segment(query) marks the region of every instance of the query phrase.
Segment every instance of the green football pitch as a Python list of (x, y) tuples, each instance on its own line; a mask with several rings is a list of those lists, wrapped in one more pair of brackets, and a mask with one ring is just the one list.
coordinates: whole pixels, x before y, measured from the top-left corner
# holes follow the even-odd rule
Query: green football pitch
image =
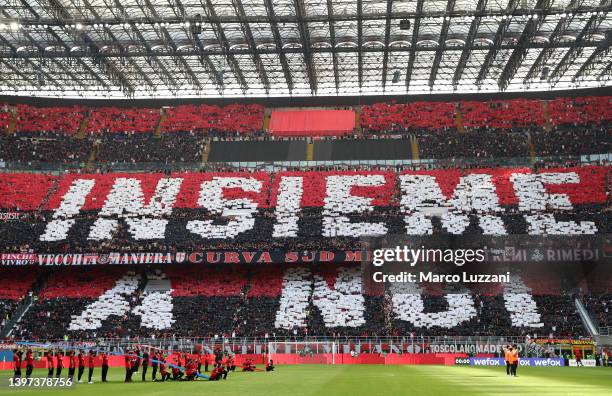
[[(215, 382), (201, 381), (191, 382), (141, 383), (138, 374), (134, 374), (135, 382), (127, 384), (122, 382), (124, 371), (120, 368), (110, 370), (109, 383), (100, 383), (100, 369), (96, 368), (94, 375), (94, 384), (77, 384), (71, 389), (44, 389), (17, 390), (8, 388), (6, 379), (11, 373), (7, 371), (1, 373), (0, 395), (35, 395), (48, 394), (72, 396), (120, 396), (209, 395), (232, 396), (236, 395), (253, 396), (345, 395), (350, 396), (369, 395), (441, 395), (448, 396), (471, 395), (570, 395), (574, 396), (599, 395), (612, 396), (612, 368), (543, 368), (527, 367), (519, 368), (519, 378), (506, 377), (504, 368), (495, 367), (443, 366), (350, 365), (323, 366), (319, 365), (296, 365), (292, 366), (278, 366), (275, 372), (230, 373), (226, 381)], [(45, 376), (46, 372), (42, 370), (35, 370), (34, 376)]]

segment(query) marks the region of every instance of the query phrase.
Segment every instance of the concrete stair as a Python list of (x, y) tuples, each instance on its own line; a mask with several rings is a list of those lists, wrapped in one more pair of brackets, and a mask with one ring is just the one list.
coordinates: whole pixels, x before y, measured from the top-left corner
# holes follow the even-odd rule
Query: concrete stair
[(86, 133), (90, 118), (90, 113), (91, 112), (87, 111), (84, 117), (79, 126), (76, 137), (79, 139), (84, 139), (86, 135)]
[(535, 163), (537, 154), (535, 148), (535, 146), (533, 142), (532, 137), (530, 133), (528, 133), (527, 138), (528, 149), (530, 160), (532, 164)]
[(160, 116), (160, 117), (154, 131), (154, 136), (158, 138), (160, 138), (162, 134), (162, 127), (167, 118), (167, 116), (166, 112), (162, 110)]
[(201, 163), (203, 164), (208, 162), (208, 160), (212, 146), (210, 141), (205, 141), (204, 143), (204, 147), (202, 152)]
[(314, 155), (314, 143), (311, 141), (310, 140), (307, 144), (306, 153), (306, 160), (309, 161), (313, 161)]
[(269, 132), (270, 122), (271, 116), (269, 111), (267, 110), (265, 111), (263, 122), (263, 131)]
[(17, 116), (15, 108), (11, 108), (10, 111), (10, 118), (7, 130), (7, 134), (11, 134), (15, 133), (16, 129)]
[(357, 134), (361, 135), (363, 132), (361, 124), (361, 107), (356, 107), (355, 110), (355, 129), (357, 133)]
[(458, 105), (457, 105), (455, 109), (455, 124), (457, 129), (459, 133), (465, 133), (465, 128), (463, 122), (463, 116), (461, 112), (461, 110)]
[(549, 110), (548, 103), (547, 101), (542, 101), (543, 110), (544, 116), (544, 122), (545, 120), (544, 129), (545, 131), (550, 132), (553, 128)]
[(419, 148), (418, 139), (413, 135), (411, 135), (410, 139), (412, 160), (419, 160), (420, 158)]
[(92, 149), (88, 158), (87, 165), (88, 168), (92, 167), (96, 160), (98, 155), (99, 147), (102, 143), (101, 144), (101, 140), (97, 139), (93, 141)]

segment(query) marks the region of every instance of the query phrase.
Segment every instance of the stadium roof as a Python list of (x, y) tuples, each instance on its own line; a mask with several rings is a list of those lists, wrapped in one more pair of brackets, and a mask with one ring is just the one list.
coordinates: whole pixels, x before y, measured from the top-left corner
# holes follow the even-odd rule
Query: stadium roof
[(210, 97), (410, 94), (518, 91), (597, 87), (612, 85), (612, 0), (172, 0), (0, 0), (0, 91), (6, 95), (101, 98)]

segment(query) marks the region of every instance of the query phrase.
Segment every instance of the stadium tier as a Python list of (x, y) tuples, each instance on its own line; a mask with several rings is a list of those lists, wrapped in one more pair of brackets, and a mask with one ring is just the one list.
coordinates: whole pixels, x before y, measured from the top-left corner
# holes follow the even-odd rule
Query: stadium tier
[(18, 211), (20, 220), (0, 222), (0, 242), (6, 252), (32, 249), (41, 253), (79, 252), (148, 251), (175, 249), (182, 251), (241, 248), (256, 250), (358, 249), (360, 237), (392, 235), (476, 235), (499, 236), (522, 234), (535, 236), (608, 234), (612, 228), (611, 212), (603, 209), (609, 204), (610, 166), (581, 166), (533, 171), (527, 168), (454, 169), (423, 171), (399, 171), (367, 170), (345, 171), (213, 172), (68, 174), (59, 176), (41, 174), (9, 173), (0, 174), (0, 206), (7, 212)]
[[(163, 132), (192, 131), (222, 131), (247, 133), (261, 130), (263, 119), (263, 107), (259, 105), (231, 105), (223, 107), (208, 105), (185, 105), (173, 107), (155, 108), (86, 107), (82, 106), (62, 107), (38, 107), (29, 105), (19, 104), (13, 109), (16, 122), (15, 131), (20, 132), (54, 132), (68, 134), (76, 134), (83, 125), (84, 131), (91, 134), (132, 132), (139, 133), (152, 133), (159, 124)], [(0, 127), (8, 127), (10, 118), (7, 105), (3, 105), (4, 109), (0, 114), (4, 114)]]
[[(396, 286), (384, 291), (364, 295), (359, 265), (275, 265), (259, 267), (248, 267), (232, 265), (214, 266), (178, 266), (154, 269), (124, 268), (119, 267), (58, 269), (43, 275), (44, 283), (38, 294), (39, 298), (15, 327), (13, 335), (17, 338), (32, 339), (60, 339), (68, 334), (73, 339), (132, 337), (184, 337), (243, 336), (267, 338), (288, 335), (350, 336), (445, 335), (482, 336), (493, 334), (505, 336), (528, 335), (535, 338), (559, 338), (586, 335), (572, 297), (559, 293), (561, 279), (534, 273), (514, 277), (512, 286), (499, 283), (490, 285), (487, 289), (466, 285), (458, 289), (438, 284), (421, 287)], [(607, 303), (604, 297), (588, 299), (588, 306)]]
[[(298, 123), (322, 118), (313, 110), (308, 117), (290, 116), (302, 112), (272, 111), (272, 124), (276, 113), (285, 117), (277, 123), (290, 127), (285, 137), (263, 131), (266, 118), (262, 105), (231, 105), (223, 107), (204, 105), (185, 105), (160, 109), (60, 107), (39, 108), (28, 105), (18, 105), (11, 110), (5, 105), (0, 128), (16, 132), (0, 135), (0, 144), (8, 149), (0, 151), (0, 160), (17, 164), (51, 163), (104, 166), (116, 164), (157, 163), (158, 168), (164, 164), (180, 163), (264, 161), (302, 161), (308, 159), (306, 144), (300, 145), (300, 136), (312, 136), (327, 140), (335, 134), (344, 135), (346, 139), (315, 142), (313, 160), (469, 159), (474, 160), (529, 157), (574, 156), (610, 153), (612, 148), (608, 127), (611, 120), (611, 97), (586, 97), (573, 99), (561, 98), (545, 102), (527, 99), (481, 102), (468, 101), (448, 103), (418, 102), (405, 104), (383, 103), (356, 108), (357, 116), (348, 117), (353, 130), (336, 131), (345, 127), (330, 125), (329, 130), (323, 129), (326, 122), (308, 131), (302, 131), (307, 125)], [(354, 110), (337, 110), (344, 115), (335, 115), (331, 109), (329, 119), (345, 119)], [(394, 139), (397, 143), (385, 144), (379, 138)], [(360, 120), (356, 126), (353, 121), (354, 117)], [(12, 117), (16, 122), (10, 127)]]
[[(507, 130), (515, 128), (544, 126), (548, 121), (554, 126), (602, 125), (612, 121), (611, 96), (593, 96), (591, 97), (561, 98), (546, 101), (529, 99), (495, 100), (484, 102), (472, 101), (391, 103), (378, 103), (359, 107), (360, 123), (365, 130), (375, 133), (404, 132), (412, 130), (427, 130), (434, 131), (458, 128), (458, 116), (466, 129), (492, 129)], [(260, 105), (245, 105), (235, 104), (222, 107), (210, 105), (190, 105), (168, 106), (161, 108), (130, 108), (73, 106), (69, 107), (42, 107), (20, 104), (11, 109), (5, 103), (0, 109), (0, 128), (8, 128), (12, 113), (16, 121), (15, 132), (53, 132), (65, 134), (76, 134), (83, 125), (86, 133), (153, 133), (159, 125), (161, 132), (198, 132), (239, 133), (246, 136), (264, 129), (264, 107)], [(301, 131), (303, 135), (316, 135), (316, 130), (329, 135), (322, 126), (311, 131), (305, 130)], [(292, 113), (301, 120), (301, 111)], [(284, 116), (289, 115), (283, 111), (275, 113)], [(293, 122), (285, 117), (281, 122)], [(330, 118), (326, 123), (333, 124), (334, 120)], [(310, 117), (317, 117), (315, 112)]]
[[(532, 274), (514, 275), (511, 287), (500, 283), (484, 288), (466, 284), (458, 288), (427, 285), (395, 285), (383, 291), (364, 288), (360, 265), (360, 238), (390, 235), (424, 236), (449, 235), (576, 237), (610, 233), (611, 219), (608, 211), (610, 166), (581, 166), (535, 170), (524, 168), (454, 169), (423, 171), (355, 170), (351, 171), (287, 171), (67, 174), (62, 176), (16, 173), (0, 174), (0, 196), (3, 210), (20, 213), (19, 220), (0, 223), (4, 263), (86, 266), (43, 274), (38, 299), (13, 328), (13, 337), (32, 339), (52, 338), (139, 337), (238, 335), (242, 336), (341, 335), (349, 336), (414, 334), (436, 336), (487, 335), (565, 337), (586, 334), (574, 302), (576, 289), (569, 292), (560, 279), (554, 280)], [(544, 260), (555, 264), (582, 259), (586, 256), (552, 252)], [(604, 294), (587, 302), (594, 311), (608, 307)], [(96, 266), (107, 264), (135, 265), (139, 263), (153, 265), (147, 269)], [(267, 263), (263, 268), (244, 264)], [(173, 268), (155, 265), (177, 263)], [(52, 318), (45, 327), (39, 324)]]

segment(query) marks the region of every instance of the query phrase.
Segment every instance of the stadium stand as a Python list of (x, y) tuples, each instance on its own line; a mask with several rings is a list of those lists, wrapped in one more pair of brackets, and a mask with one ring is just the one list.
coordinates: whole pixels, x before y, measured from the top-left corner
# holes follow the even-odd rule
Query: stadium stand
[[(203, 146), (207, 140), (266, 140), (283, 138), (271, 136), (263, 130), (264, 108), (259, 105), (244, 105), (236, 104), (223, 107), (207, 105), (183, 105), (159, 109), (60, 107), (41, 108), (28, 105), (16, 105), (15, 110), (17, 115), (16, 134), (2, 135), (0, 159), (11, 162), (82, 163), (92, 159), (100, 164), (150, 162), (170, 163), (183, 162), (197, 163), (201, 161)], [(530, 136), (536, 156), (578, 155), (608, 153), (611, 148), (608, 126), (612, 120), (610, 108), (612, 97), (601, 97), (559, 98), (548, 102), (548, 112), (552, 129), (547, 130), (542, 101), (524, 99), (482, 102), (468, 101), (448, 103), (444, 102), (382, 103), (361, 106), (361, 132), (351, 131), (350, 139), (397, 138), (399, 134), (410, 134), (417, 137), (421, 159), (528, 157)], [(317, 159), (357, 159), (343, 152), (354, 152), (349, 146), (330, 151), (327, 156), (322, 146), (317, 154)], [(377, 155), (368, 154), (366, 159), (390, 159), (405, 158), (406, 154), (376, 150)], [(0, 124), (7, 128), (10, 118), (8, 107), (4, 104)], [(75, 136), (86, 116), (86, 136)], [(93, 147), (98, 138), (99, 148), (92, 158)], [(462, 115), (462, 127), (457, 126), (457, 113)], [(294, 157), (283, 155), (275, 160)], [(303, 135), (317, 135), (315, 130)], [(276, 151), (271, 145), (266, 151)], [(292, 135), (288, 139), (299, 139)]]
[[(485, 158), (524, 157), (528, 154), (528, 141), (526, 132), (496, 131), (469, 130), (461, 134), (456, 133), (456, 131), (440, 131), (435, 133), (417, 132), (416, 135), (418, 138), (421, 158), (448, 159), (465, 157), (478, 159)], [(559, 148), (556, 143), (551, 143), (552, 152)]]
[[(222, 107), (211, 105), (184, 105), (155, 108), (121, 108), (111, 107), (87, 108), (82, 106), (64, 107), (38, 107), (20, 104), (15, 106), (17, 119), (16, 132), (51, 132), (69, 134), (75, 134), (83, 120), (88, 114), (87, 132), (97, 134), (107, 132), (131, 132), (144, 133), (153, 132), (161, 119), (161, 132), (188, 132), (211, 133), (214, 137), (237, 133), (244, 137), (263, 130), (264, 107), (260, 105), (249, 105), (235, 104)], [(392, 133), (421, 130), (434, 131), (457, 129), (456, 114), (461, 114), (463, 126), (468, 129), (478, 129), (483, 128), (499, 130), (544, 126), (546, 122), (542, 100), (515, 99), (511, 100), (441, 102), (379, 103), (361, 106), (360, 123), (365, 132)], [(549, 116), (552, 126), (605, 125), (612, 120), (611, 96), (593, 97), (559, 98), (547, 102)], [(8, 106), (4, 104), (1, 111), (4, 127), (8, 124), (9, 115)]]
[(508, 130), (519, 127), (543, 126), (545, 121), (543, 107), (532, 100), (522, 99), (514, 99), (516, 100), (482, 102), (470, 101), (460, 102), (460, 110), (463, 120), (463, 125), (467, 128), (505, 129)]
[[(39, 300), (27, 313), (16, 327), (14, 333), (16, 337), (44, 338), (51, 334), (55, 337), (63, 337), (70, 329), (76, 336), (85, 334), (84, 329), (95, 328), (95, 333), (101, 336), (110, 334), (121, 335), (128, 334), (122, 330), (126, 325), (124, 316), (129, 310), (129, 302), (119, 298), (123, 295), (131, 295), (139, 288), (135, 276), (131, 276), (124, 268), (114, 267), (112, 268), (74, 268), (69, 271), (52, 273), (48, 278), (39, 294)], [(86, 310), (87, 306), (94, 303), (100, 298), (94, 309)], [(104, 318), (104, 326), (101, 325)], [(136, 320), (135, 316), (132, 321)]]
[(612, 327), (612, 294), (608, 293), (596, 294), (590, 294), (583, 297), (583, 301), (586, 307), (592, 315), (596, 322), (600, 327)]
[(1, 105), (0, 106), (0, 132), (5, 132), (8, 128), (10, 122), (11, 116), (8, 105), (7, 104), (3, 104)]
[[(548, 235), (587, 235), (611, 232), (610, 211), (603, 210), (609, 201), (610, 166), (583, 166), (567, 168), (548, 168), (534, 173), (525, 168), (456, 169), (425, 171), (348, 171), (216, 172), (67, 174), (61, 177), (38, 175), (33, 179), (29, 174), (0, 174), (0, 193), (4, 198), (1, 204), (6, 209), (20, 207), (23, 218), (19, 221), (0, 223), (0, 242), (10, 250), (19, 251), (24, 245), (41, 251), (104, 252), (137, 250), (166, 251), (170, 247), (185, 250), (242, 248), (255, 250), (276, 249), (304, 250), (321, 248), (352, 249), (358, 245), (358, 238), (363, 235), (410, 234), (416, 235), (447, 234), (505, 235), (510, 234)], [(441, 217), (427, 213), (440, 209), (449, 212)], [(223, 224), (214, 221), (225, 217), (227, 222)]]
[(361, 122), (362, 126), (366, 131), (379, 132), (403, 132), (413, 129), (423, 129), (430, 130), (449, 129), (455, 127), (454, 115), (456, 106), (454, 103), (432, 102), (416, 102), (404, 104), (392, 103), (379, 103), (367, 106), (363, 106), (361, 112)]
[(208, 105), (185, 105), (167, 109), (167, 117), (162, 124), (162, 130), (171, 132), (184, 131), (204, 132), (213, 136), (236, 135), (240, 135), (254, 133), (261, 131), (263, 127), (264, 107), (256, 104), (249, 105), (234, 104), (223, 107)]
[(167, 133), (157, 137), (149, 133), (117, 133), (104, 134), (97, 154), (97, 161), (101, 163), (115, 163), (156, 162), (160, 163), (179, 162), (188, 162), (195, 163), (201, 160), (203, 145), (202, 139), (197, 136), (192, 132), (185, 132)]
[[(170, 245), (183, 250), (206, 248), (227, 249), (238, 243), (244, 248), (257, 250), (280, 248), (296, 250), (317, 249), (323, 246), (340, 249), (354, 248), (360, 235), (409, 234), (486, 234), (577, 235), (611, 232), (610, 212), (602, 210), (608, 202), (610, 168), (603, 166), (585, 166), (572, 168), (545, 169), (535, 174), (523, 168), (443, 170), (413, 172), (369, 171), (316, 171), (196, 173), (72, 174), (59, 177), (37, 175), (38, 183), (28, 174), (1, 174), (0, 194), (5, 198), (1, 203), (6, 209), (21, 207), (22, 221), (0, 223), (0, 242), (16, 252), (23, 246), (53, 252), (64, 250), (79, 252), (95, 251), (164, 250)], [(440, 222), (422, 217), (428, 206), (451, 211)], [(483, 200), (479, 202), (468, 200), (478, 183), (486, 183), (492, 190), (482, 190)], [(230, 222), (216, 225), (207, 219), (220, 218), (228, 210)], [(358, 195), (348, 199), (345, 189), (352, 185)], [(222, 194), (225, 200), (208, 200), (216, 194)], [(550, 195), (545, 185), (550, 185), (555, 194)], [(429, 197), (414, 200), (413, 194)]]
[(538, 155), (543, 156), (580, 155), (595, 154), (612, 153), (612, 141), (608, 125), (574, 126), (561, 125), (556, 127), (551, 131), (534, 131), (530, 133), (532, 137), (535, 150)]
[[(524, 127), (544, 126), (545, 121), (542, 101), (521, 99), (516, 100), (479, 102), (469, 101), (459, 101), (455, 103), (435, 102), (415, 102), (403, 104), (392, 103), (379, 103), (362, 107), (362, 126), (367, 130), (374, 132), (404, 132), (418, 130), (436, 131), (454, 129), (456, 125), (455, 113), (461, 113), (464, 126), (468, 128), (506, 129), (506, 130)], [(612, 119), (611, 108), (611, 97), (596, 97), (558, 98), (547, 102), (551, 121), (554, 126), (571, 125), (600, 125), (609, 123)]]
[(12, 1), (0, 5), (0, 396), (4, 377), (9, 387), (81, 389), (74, 393), (159, 396), (204, 387), (217, 394), (282, 395), (494, 395), (612, 395), (612, 332), (612, 0), (410, 0), (210, 0), (188, 3), (177, 1)]
[(152, 133), (159, 121), (160, 115), (159, 109), (150, 109), (142, 108), (138, 109), (107, 107), (89, 109), (89, 118), (87, 128), (87, 133), (102, 133), (106, 132), (115, 133), (119, 132), (124, 133)]
[(2, 298), (4, 299), (0, 299), (0, 328), (2, 328), (11, 317), (13, 312), (14, 312), (17, 305), (15, 300), (10, 299), (6, 299)]
[[(86, 115), (88, 116), (86, 132), (95, 134), (106, 133), (124, 133), (128, 132), (143, 133), (152, 133), (160, 120), (162, 112), (166, 113), (165, 119), (161, 126), (164, 132), (186, 132), (190, 131), (207, 132), (235, 132), (244, 133), (260, 131), (262, 127), (263, 117), (263, 107), (259, 105), (244, 105), (236, 104), (223, 107), (206, 105), (186, 105), (166, 108), (162, 110), (155, 108), (133, 108), (99, 107), (86, 108), (82, 106), (62, 107), (38, 107), (29, 105), (19, 104), (15, 106), (17, 118), (16, 132), (50, 132), (66, 134), (76, 134)], [(9, 114), (7, 105), (2, 105), (2, 127), (8, 125)]]
[(33, 282), (37, 277), (39, 273), (38, 268), (2, 268), (0, 280), (0, 330), (11, 319), (20, 301), (31, 291)]
[[(610, 166), (542, 163), (542, 167), (452, 167), (448, 169), (416, 170), (411, 166), (343, 165), (277, 170), (233, 169), (169, 172), (143, 171), (137, 163), (201, 162), (204, 148), (212, 140), (228, 145), (239, 139), (245, 152), (268, 142), (263, 129), (264, 108), (258, 105), (184, 105), (160, 109), (137, 109), (66, 107), (42, 108), (18, 104), (16, 134), (2, 134), (0, 156), (4, 161), (115, 164), (136, 164), (135, 173), (112, 172), (94, 166), (94, 170), (50, 174), (7, 172), (0, 174), (0, 210), (18, 213), (16, 221), (0, 221), (0, 244), (3, 253), (37, 252), (39, 264), (53, 264), (53, 260), (75, 254), (107, 261), (122, 252), (155, 252), (176, 255), (211, 251), (212, 259), (229, 263), (173, 266), (97, 266), (37, 271), (15, 283), (0, 284), (0, 313), (5, 321), (36, 280), (43, 280), (37, 300), (14, 329), (11, 337), (33, 339), (54, 338), (89, 339), (99, 337), (305, 336), (486, 335), (561, 337), (585, 334), (573, 300), (581, 291), (563, 289), (559, 283), (529, 274), (515, 277), (511, 285), (441, 287), (424, 284), (365, 291), (356, 263), (281, 264), (273, 259), (265, 266), (231, 265), (234, 256), (218, 259), (223, 251), (292, 251), (306, 256), (310, 250), (359, 250), (361, 236), (406, 235), (478, 235), (587, 236), (612, 233)], [(551, 128), (547, 129), (542, 103), (523, 99), (511, 101), (382, 103), (361, 107), (361, 134), (346, 139), (402, 138), (402, 146), (392, 143), (397, 158), (409, 159), (410, 134), (417, 138), (422, 159), (525, 157), (532, 148), (538, 156), (575, 155), (612, 152), (608, 128), (611, 118), (609, 97), (555, 99), (548, 104)], [(324, 140), (316, 147), (330, 146), (330, 154), (314, 160), (334, 159), (333, 151), (346, 159), (384, 159), (370, 153), (333, 145), (344, 140)], [(584, 300), (599, 322), (610, 324), (608, 296), (589, 293)], [(273, 141), (284, 149), (277, 159), (291, 158), (290, 153), (307, 145)], [(0, 127), (8, 128), (11, 116), (7, 106), (0, 114)], [(2, 279), (22, 279), (2, 267)], [(266, 149), (252, 158), (266, 161)], [(86, 123), (85, 134), (76, 132)]]
[(552, 124), (556, 126), (567, 125), (574, 126), (586, 124), (594, 124), (596, 125), (608, 123), (612, 118), (612, 97), (601, 96), (601, 97), (558, 98), (549, 102), (549, 110)]
[[(39, 295), (39, 300), (28, 312), (15, 329), (14, 337), (32, 339), (60, 339), (67, 335), (72, 339), (98, 337), (184, 337), (241, 336), (272, 337), (286, 335), (306, 335), (379, 336), (403, 334), (424, 335), (527, 335), (545, 337), (560, 337), (582, 334), (584, 330), (573, 305), (572, 296), (552, 291), (545, 285), (540, 289), (540, 277), (515, 277), (515, 288), (505, 288), (498, 284), (486, 292), (466, 285), (460, 290), (453, 290), (434, 284), (409, 290), (393, 287), (385, 292), (363, 294), (359, 267), (354, 265), (328, 265), (323, 266), (277, 265), (250, 268), (229, 265), (160, 267), (156, 269), (96, 268), (59, 269), (52, 271)], [(146, 291), (145, 285), (160, 281), (169, 279), (171, 287), (168, 291)]]
[(72, 135), (76, 134), (84, 117), (85, 108), (81, 106), (63, 107), (38, 107), (20, 104), (16, 106), (16, 130), (20, 132), (50, 132), (60, 134)]
[(173, 330), (184, 336), (196, 336), (200, 335), (209, 336), (225, 334), (230, 335), (237, 325), (237, 313), (243, 300), (242, 296), (247, 281), (245, 268), (212, 268), (197, 268), (186, 271), (176, 268), (166, 272), (172, 283), (172, 295), (174, 302), (174, 314), (176, 321)]
[(26, 163), (36, 162), (69, 164), (70, 163), (81, 163), (87, 160), (92, 149), (92, 139), (81, 139), (77, 138), (72, 135), (60, 134), (52, 132), (39, 132), (33, 133), (27, 132), (23, 132), (18, 134), (0, 136), (0, 144), (3, 148), (0, 154), (0, 160), (4, 161)]

